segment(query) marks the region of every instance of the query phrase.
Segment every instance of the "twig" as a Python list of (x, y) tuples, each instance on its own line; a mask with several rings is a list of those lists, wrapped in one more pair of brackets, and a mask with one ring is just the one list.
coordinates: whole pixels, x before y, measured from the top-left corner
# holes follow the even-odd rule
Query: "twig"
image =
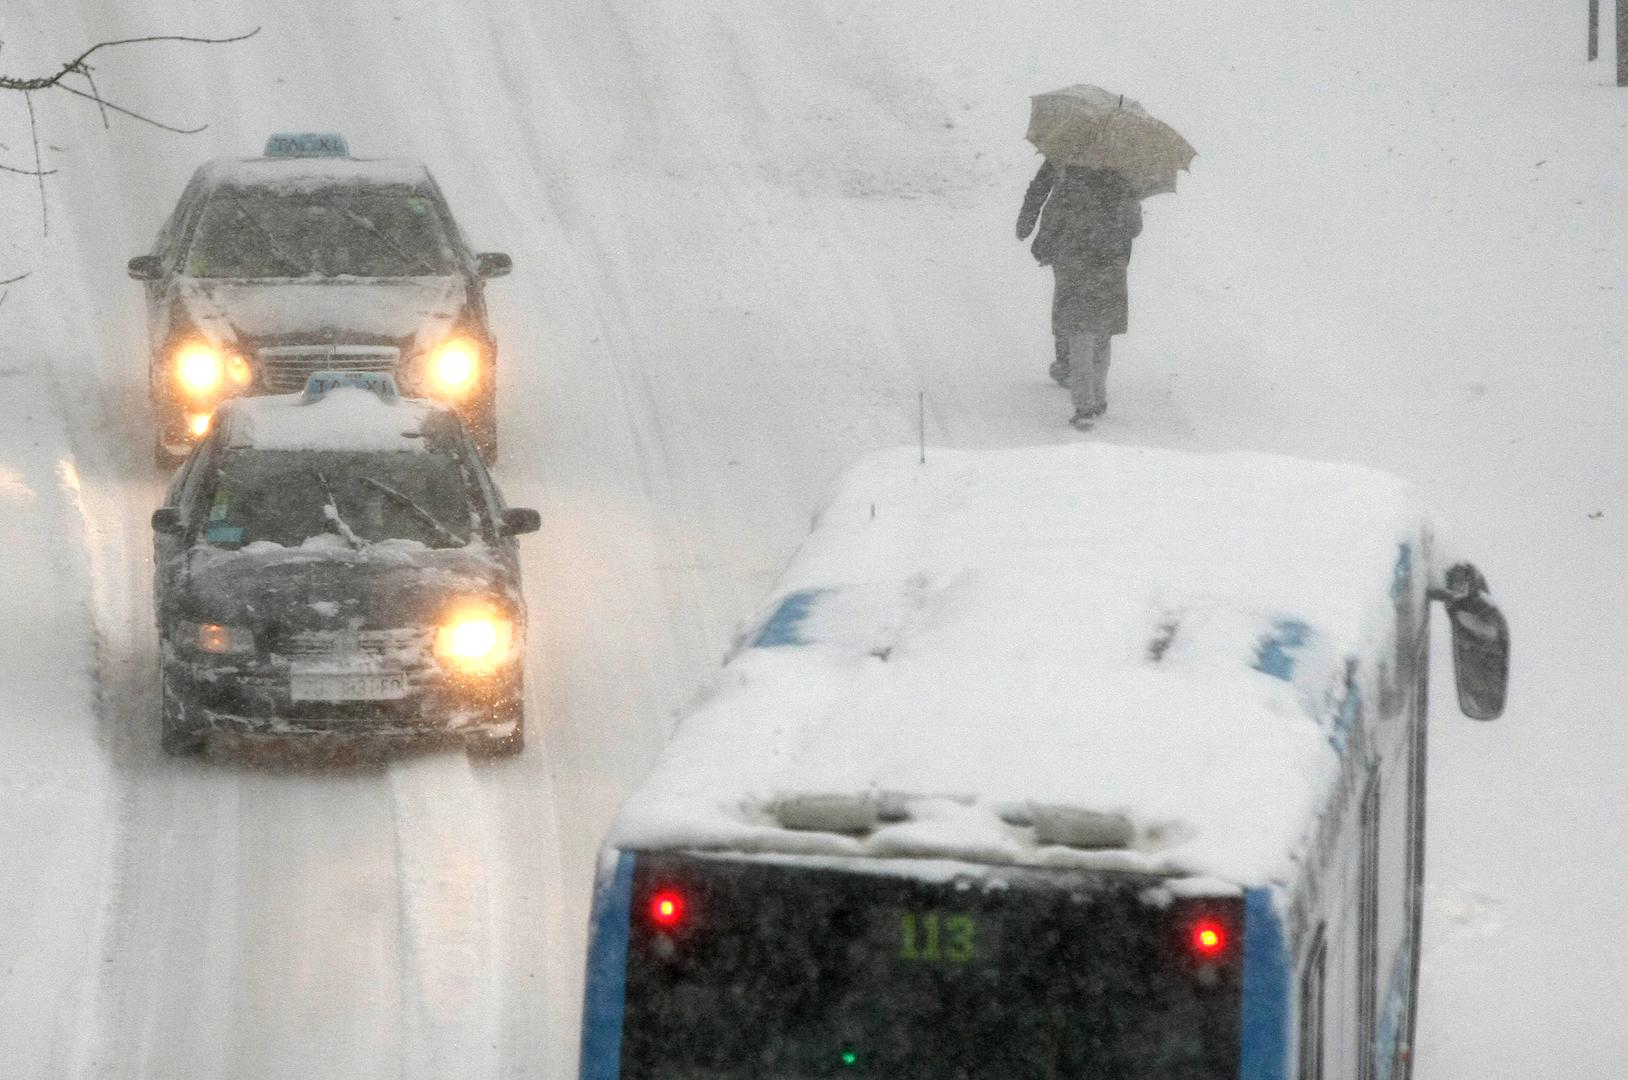
[(208, 124), (193, 128), (182, 128), (161, 122), (82, 91), (63, 83), (57, 83), (55, 88), (83, 98), (97, 101), (102, 108), (110, 109), (161, 129), (181, 134), (194, 134), (207, 130)]
[(36, 119), (32, 103), (32, 93), (25, 91), (23, 96), (27, 107), (33, 151), (35, 171), (40, 199), (42, 216), (42, 235), (49, 236), (48, 205), (44, 183), (44, 177), (41, 171), (41, 161)]
[(25, 272), (10, 278), (0, 280), (0, 286), (6, 286), (25, 279), (30, 276), (31, 272)]
[(0, 171), (28, 176), (45, 175), (50, 175), (55, 173), (56, 169), (43, 171), (22, 169), (2, 164), (0, 164)]
[(261, 28), (257, 27), (247, 33), (227, 38), (215, 38), (169, 35), (148, 36), (101, 42), (90, 47), (73, 59), (64, 63), (58, 71), (51, 75), (32, 78), (0, 76), (0, 89), (25, 91), (44, 89), (56, 85), (69, 74), (83, 73), (85, 60), (99, 50), (131, 44), (158, 42), (181, 42), (211, 44), (223, 44), (245, 40), (257, 34)]
[(95, 84), (90, 65), (84, 65), (81, 73), (86, 78), (91, 94), (98, 104), (103, 124), (105, 130), (110, 130), (110, 125), (106, 103), (101, 97)]

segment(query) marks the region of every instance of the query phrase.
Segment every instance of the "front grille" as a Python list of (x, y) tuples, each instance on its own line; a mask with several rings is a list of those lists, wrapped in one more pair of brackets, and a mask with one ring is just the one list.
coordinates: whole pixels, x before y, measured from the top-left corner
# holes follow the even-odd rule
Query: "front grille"
[(389, 628), (391, 629), (300, 631), (277, 635), (271, 646), (273, 652), (289, 660), (305, 660), (370, 658), (395, 661), (402, 664), (411, 664), (421, 659), (428, 650), (431, 631), (414, 628)]
[(391, 346), (357, 345), (298, 345), (265, 347), (258, 350), (257, 355), (261, 380), (266, 390), (273, 393), (294, 393), (303, 390), (310, 375), (319, 371), (371, 372), (393, 373), (400, 358), (400, 349)]

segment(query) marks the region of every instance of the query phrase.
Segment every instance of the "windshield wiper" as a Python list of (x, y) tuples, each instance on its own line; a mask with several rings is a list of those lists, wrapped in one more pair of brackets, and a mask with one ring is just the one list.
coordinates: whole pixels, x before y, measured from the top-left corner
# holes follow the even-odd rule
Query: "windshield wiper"
[(377, 227), (374, 223), (346, 206), (339, 209), (348, 218), (361, 226), (401, 257), (418, 263), (431, 276), (442, 276), (440, 272), (425, 258), (404, 248), (391, 237)]
[(467, 540), (452, 532), (433, 515), (410, 497), (403, 493), (369, 476), (360, 476), (359, 482), (367, 485), (394, 499), (428, 525), (453, 546), (467, 546)]
[(265, 239), (268, 249), (275, 258), (286, 266), (295, 270), (303, 276), (309, 276), (313, 273), (312, 269), (289, 254), (278, 242), (270, 230), (246, 209), (241, 204), (235, 208), (239, 215), (248, 221)]
[(352, 530), (340, 514), (331, 486), (321, 470), (312, 467), (311, 472), (319, 483), (326, 497), (324, 512), (325, 520), (334, 526), (334, 530), (349, 544), (356, 550), (361, 550), (367, 543)]

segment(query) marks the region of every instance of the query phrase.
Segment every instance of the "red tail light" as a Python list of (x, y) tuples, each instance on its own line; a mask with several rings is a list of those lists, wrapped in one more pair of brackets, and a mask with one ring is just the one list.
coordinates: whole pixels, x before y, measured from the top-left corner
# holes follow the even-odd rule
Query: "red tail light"
[(1227, 929), (1220, 922), (1213, 919), (1205, 918), (1199, 920), (1192, 925), (1188, 937), (1189, 946), (1194, 955), (1201, 960), (1211, 960), (1220, 958), (1227, 950), (1230, 943)]
[(682, 894), (672, 890), (663, 890), (654, 894), (649, 901), (648, 910), (649, 919), (657, 927), (664, 930), (676, 929), (683, 921), (685, 913), (685, 903)]

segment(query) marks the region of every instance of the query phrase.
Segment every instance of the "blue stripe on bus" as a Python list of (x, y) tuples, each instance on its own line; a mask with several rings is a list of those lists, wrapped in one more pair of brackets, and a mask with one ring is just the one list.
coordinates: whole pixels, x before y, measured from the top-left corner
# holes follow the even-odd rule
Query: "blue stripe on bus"
[(786, 596), (752, 642), (752, 647), (802, 646), (810, 643), (801, 635), (802, 624), (812, 609), (816, 600), (829, 589), (798, 590)]
[(1408, 981), (1412, 968), (1411, 950), (1405, 942), (1393, 955), (1391, 975), (1375, 1032), (1375, 1080), (1390, 1080), (1400, 1049), (1397, 1045), (1410, 995)]
[(596, 882), (591, 921), (586, 978), (580, 1072), (581, 1080), (619, 1080), (624, 1015), (634, 854), (624, 852), (619, 854), (613, 871)]
[(1309, 625), (1298, 619), (1285, 618), (1274, 620), (1269, 634), (1263, 636), (1256, 644), (1255, 669), (1285, 681), (1292, 680), (1296, 659), (1294, 652), (1307, 643), (1311, 633)]
[(1271, 889), (1253, 888), (1245, 891), (1244, 966), (1240, 1034), (1240, 1080), (1286, 1080), (1287, 1070), (1289, 1010), (1289, 963), (1284, 941), (1282, 920), (1275, 906)]
[(1400, 601), (1410, 586), (1412, 571), (1412, 549), (1409, 543), (1403, 542), (1398, 545), (1399, 549), (1398, 559), (1393, 571), (1393, 579), (1390, 591), (1390, 596), (1393, 602)]
[(1362, 715), (1363, 703), (1361, 688), (1355, 681), (1348, 679), (1343, 688), (1343, 694), (1333, 709), (1333, 725), (1328, 735), (1329, 744), (1337, 755), (1343, 755), (1351, 733)]

